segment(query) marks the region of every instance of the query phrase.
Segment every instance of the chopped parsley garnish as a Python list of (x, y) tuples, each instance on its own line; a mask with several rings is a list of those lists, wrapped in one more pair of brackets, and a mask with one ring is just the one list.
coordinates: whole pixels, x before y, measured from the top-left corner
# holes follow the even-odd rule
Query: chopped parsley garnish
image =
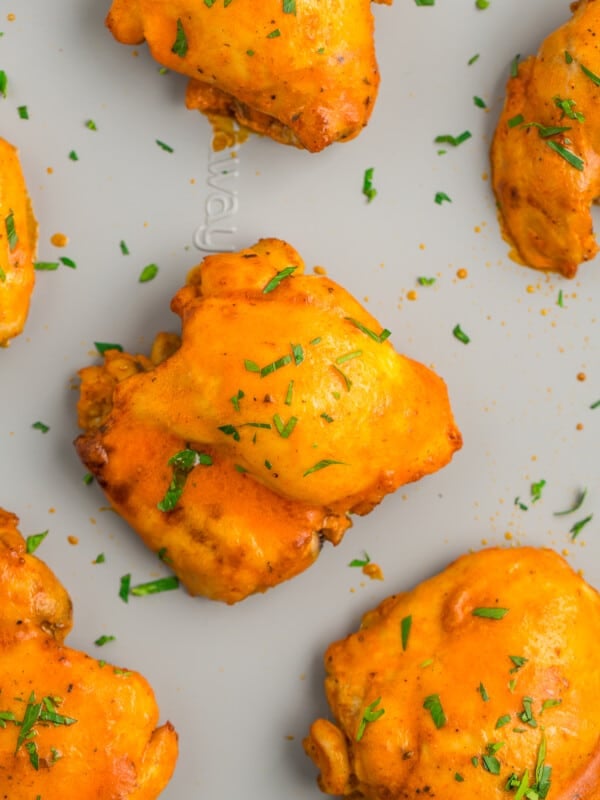
[(303, 477), (306, 477), (311, 474), (333, 465), (346, 465), (345, 462), (340, 461), (332, 459), (322, 459), (308, 469), (303, 473)]
[(130, 252), (124, 240), (121, 240), (119, 244), (121, 252), (124, 255), (128, 255), (131, 253)]
[(136, 596), (144, 596), (163, 592), (179, 588), (179, 579), (175, 576), (169, 576), (157, 579), (141, 584), (139, 584), (130, 588), (130, 594)]
[(92, 563), (94, 564), (98, 564), (105, 563), (106, 559), (105, 554), (103, 553), (99, 553), (96, 557)]
[(29, 115), (28, 108), (26, 105), (22, 105), (17, 107), (18, 114), (21, 119), (27, 120), (29, 119)]
[(102, 635), (93, 642), (97, 646), (103, 646), (108, 643), (117, 639), (114, 635)]
[(479, 692), (484, 702), (488, 702), (489, 700), (489, 695), (486, 689), (486, 688), (482, 682), (480, 682), (478, 689)]
[(532, 483), (530, 489), (531, 496), (531, 500), (532, 504), (536, 502), (541, 499), (543, 490), (546, 484), (546, 480), (542, 479), (540, 481)]
[(299, 344), (291, 344), (290, 347), (291, 347), (294, 363), (297, 367), (304, 359), (304, 352), (302, 346)]
[(102, 355), (109, 350), (116, 350), (122, 352), (123, 348), (121, 344), (116, 343), (104, 342), (94, 342), (97, 352)]
[(365, 169), (363, 178), (362, 193), (366, 197), (368, 204), (375, 198), (377, 194), (377, 190), (373, 186), (372, 180), (374, 173), (374, 168), (373, 167)]
[(556, 699), (547, 699), (543, 701), (542, 706), (542, 712), (547, 709), (550, 708), (555, 707), (561, 704), (562, 700), (558, 698)]
[(476, 0), (475, 5), (478, 9), (483, 10), (484, 10), (488, 8), (490, 4), (490, 0)]
[(138, 281), (142, 283), (148, 282), (154, 279), (158, 273), (159, 269), (158, 265), (152, 263), (145, 266), (141, 272)]
[(250, 49), (249, 48), (246, 52), (247, 55), (251, 57), (252, 56), (254, 56), (255, 52), (254, 50)]
[(581, 63), (580, 65), (580, 69), (595, 85), (600, 86), (600, 77), (594, 73)]
[(244, 365), (246, 370), (252, 372), (256, 372), (260, 373), (260, 366), (253, 361), (249, 359), (245, 359), (244, 361)]
[(275, 289), (283, 280), (293, 274), (293, 272), (299, 267), (295, 266), (289, 266), (276, 273), (276, 275), (271, 279), (268, 282), (263, 288), (262, 291), (264, 294), (269, 293)]
[(532, 707), (533, 703), (533, 699), (530, 697), (523, 697), (523, 711), (518, 714), (519, 719), (524, 723), (528, 724), (531, 727), (537, 727), (537, 722), (534, 717)]
[(288, 353), (273, 362), (259, 369), (261, 377), (264, 377), (287, 365), (292, 362), (292, 358)]
[(495, 729), (499, 729), (499, 728), (503, 727), (510, 722), (511, 718), (510, 714), (505, 714), (498, 718), (495, 724)]
[(169, 153), (173, 153), (174, 152), (174, 148), (173, 148), (162, 140), (156, 139), (155, 141), (158, 146), (165, 151)]
[(180, 451), (170, 458), (167, 463), (172, 467), (173, 475), (171, 482), (162, 500), (157, 504), (157, 508), (161, 511), (166, 512), (172, 511), (176, 506), (182, 495), (187, 479), (188, 474), (198, 465), (209, 466), (213, 464), (212, 457), (205, 453), (202, 453), (192, 449), (187, 448)]
[(403, 651), (406, 651), (408, 644), (411, 629), (412, 625), (412, 615), (408, 615), (403, 617), (401, 621), (401, 639), (402, 647)]
[(435, 5), (435, 0), (415, 0), (415, 4), (418, 6), (431, 6)]
[(5, 70), (0, 70), (0, 93), (5, 99), (7, 96), (8, 79)]
[(518, 67), (520, 58), (520, 54), (516, 54), (511, 63), (510, 72), (510, 78), (514, 78), (518, 77)]
[(596, 400), (598, 401), (594, 401), (589, 407), (591, 410), (595, 410), (596, 408), (600, 407), (600, 400)]
[(93, 131), (97, 131), (97, 126), (94, 120), (90, 119), (88, 119), (85, 123), (85, 127)]
[(487, 106), (485, 102), (482, 98), (478, 96), (474, 96), (473, 99), (474, 105), (479, 108), (483, 109), (487, 109)]
[(14, 213), (11, 209), (8, 214), (5, 218), (5, 228), (9, 246), (10, 253), (14, 251), (18, 243), (18, 237), (16, 231), (14, 220)]
[(37, 271), (54, 271), (58, 269), (60, 265), (58, 261), (56, 262), (45, 262), (39, 261), (34, 263), (34, 269)]
[(569, 532), (573, 541), (575, 540), (581, 531), (593, 518), (593, 514), (590, 515), (575, 523), (571, 528)]
[(571, 64), (573, 61), (573, 56), (567, 51), (564, 52), (565, 61), (567, 64)]
[(572, 166), (579, 171), (583, 171), (585, 164), (584, 160), (571, 151), (566, 148), (562, 145), (552, 140), (547, 140), (546, 144)]
[(333, 369), (338, 373), (344, 382), (346, 387), (347, 392), (348, 390), (349, 392), (352, 386), (352, 382), (348, 376), (340, 369), (336, 365), (332, 365)]
[(5, 282), (6, 280), (6, 274), (4, 270), (0, 267), (0, 282)]
[(417, 282), (422, 286), (429, 286), (433, 285), (436, 281), (436, 277), (427, 277), (421, 276), (417, 278)]
[(499, 761), (497, 757), (493, 755), (489, 754), (484, 754), (481, 758), (482, 764), (485, 770), (495, 775), (499, 775), (501, 766)]
[(296, 14), (296, 0), (283, 0), (283, 13), (290, 14)]
[(477, 617), (498, 620), (502, 619), (507, 614), (509, 610), (508, 608), (496, 607), (477, 607), (472, 610), (472, 615)]
[(235, 410), (238, 412), (240, 411), (240, 406), (239, 401), (245, 397), (245, 393), (240, 389), (235, 395), (230, 398), (230, 400)]
[(292, 416), (285, 424), (278, 413), (273, 416), (273, 422), (277, 431), (282, 438), (289, 438), (296, 425), (298, 421), (297, 417)]
[(545, 126), (537, 122), (532, 122), (528, 123), (523, 123), (524, 128), (534, 127), (538, 129), (538, 132), (541, 138), (548, 138), (571, 130), (571, 126)]
[(351, 560), (348, 565), (350, 567), (357, 568), (361, 568), (369, 564), (371, 560), (369, 554), (365, 551), (363, 551), (363, 558), (358, 558)]
[(288, 385), (286, 396), (284, 401), (286, 405), (291, 405), (292, 400), (293, 396), (294, 381), (292, 380), (291, 380)]
[(471, 131), (466, 130), (459, 134), (460, 135), (454, 136), (449, 134), (445, 134), (437, 136), (434, 140), (435, 143), (448, 144), (454, 147), (458, 146), (467, 140), (472, 136)]
[(587, 493), (587, 488), (584, 488), (577, 496), (575, 501), (573, 505), (569, 508), (558, 512), (554, 512), (554, 516), (562, 516), (571, 514), (578, 510), (582, 505), (586, 497)]
[(188, 50), (188, 44), (186, 35), (182, 21), (179, 17), (177, 20), (176, 37), (171, 49), (172, 52), (182, 58), (184, 58)]
[(459, 773), (457, 771), (454, 775), (454, 777), (455, 781), (459, 782), (463, 782), (464, 781), (464, 777)]
[(470, 58), (467, 63), (469, 66), (473, 64), (480, 58), (480, 54), (478, 53), (470, 57)]
[(575, 101), (571, 99), (561, 99), (558, 95), (553, 98), (555, 104), (562, 112), (562, 117), (566, 116), (571, 119), (582, 123), (585, 121), (585, 117), (583, 113), (574, 111), (573, 107), (576, 105)]
[(63, 265), (73, 269), (77, 268), (76, 262), (68, 257), (62, 256), (63, 257), (59, 257), (59, 260)]
[(517, 496), (514, 501), (514, 505), (519, 507), (521, 510), (526, 511), (528, 510), (528, 506), (526, 505), (521, 501), (519, 496)]
[(433, 721), (436, 728), (439, 729), (445, 725), (447, 721), (441, 702), (440, 698), (438, 694), (433, 694), (426, 697), (423, 703), (423, 707), (430, 712)]
[(507, 126), (510, 128), (516, 127), (524, 123), (524, 118), (522, 114), (518, 114), (511, 118), (507, 122)]
[(90, 485), (93, 483), (94, 477), (92, 473), (88, 472), (83, 475), (82, 480), (85, 485)]
[(510, 673), (514, 673), (521, 669), (527, 662), (528, 660), (527, 658), (520, 656), (512, 656), (512, 654), (509, 658), (512, 662), (514, 666), (510, 669)]
[(452, 332), (455, 338), (461, 342), (466, 345), (471, 341), (469, 336), (464, 332), (459, 323), (454, 327)]
[(37, 534), (31, 535), (26, 538), (26, 553), (33, 554), (39, 547), (50, 531), (47, 530)]
[(281, 33), (279, 29), (275, 29), (269, 33), (266, 38), (271, 39), (276, 38), (281, 36)]
[(377, 707), (381, 701), (381, 697), (379, 697), (366, 707), (363, 713), (356, 736), (356, 741), (360, 741), (364, 734), (367, 724), (377, 721), (385, 712), (384, 708), (377, 709)]
[(35, 421), (37, 422), (33, 423), (31, 427), (36, 430), (38, 430), (45, 434), (46, 433), (50, 430), (49, 426), (44, 423), (40, 421)]
[(320, 417), (326, 421), (328, 423), (332, 423), (334, 420), (335, 419), (326, 413), (324, 412), (320, 414)]
[(345, 354), (341, 356), (336, 359), (336, 364), (342, 364), (359, 357), (362, 356), (362, 350), (357, 350)]
[(451, 198), (444, 192), (438, 191), (435, 195), (434, 200), (436, 204), (441, 205), (445, 202), (452, 202)]
[(556, 304), (561, 308), (564, 308), (564, 304), (563, 291), (561, 288), (558, 293)]
[[(58, 699), (48, 696), (43, 697), (40, 702), (36, 702), (35, 693), (32, 691), (26, 706), (22, 721), (18, 722), (11, 712), (2, 712), (4, 718), (20, 726), (20, 729), (15, 750), (15, 756), (23, 745), (28, 754), (30, 762), (35, 769), (39, 769), (39, 757), (37, 745), (33, 740), (37, 733), (35, 727), (39, 722), (56, 726), (69, 726), (76, 723), (76, 719), (56, 713), (57, 702), (62, 702)], [(51, 748), (51, 755), (46, 761), (51, 765), (61, 756), (55, 748)]]
[(71, 150), (68, 155), (69, 159), (73, 161), (78, 161), (79, 159), (77, 152), (75, 150)]

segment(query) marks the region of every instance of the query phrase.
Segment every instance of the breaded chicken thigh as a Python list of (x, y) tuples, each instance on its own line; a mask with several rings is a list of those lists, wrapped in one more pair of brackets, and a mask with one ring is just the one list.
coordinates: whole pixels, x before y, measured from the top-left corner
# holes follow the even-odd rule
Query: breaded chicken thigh
[(183, 323), (181, 346), (148, 358), (107, 352), (105, 365), (81, 370), (80, 425), (87, 432), (75, 442), (79, 454), (114, 506), (155, 552), (166, 548), (171, 566), (192, 593), (232, 602), (268, 588), (302, 571), (316, 559), (323, 538), (338, 543), (349, 524), (348, 513), (366, 514), (390, 492), (444, 466), (461, 444), (443, 381), (426, 367), (396, 353), (378, 322), (343, 289), (326, 277), (303, 275), (304, 264), (294, 248), (276, 239), (267, 239), (240, 253), (209, 256), (193, 270), (171, 304)]
[(68, 796), (81, 800), (155, 800), (171, 778), (177, 756), (177, 736), (170, 722), (157, 728), (158, 710), (151, 686), (137, 673), (118, 669), (63, 644), (72, 626), (72, 607), (68, 594), (48, 567), (36, 557), (27, 552), (26, 543), (17, 528), (18, 518), (0, 508), (0, 796), (16, 800), (62, 800)]
[(498, 123), (491, 151), (493, 187), (497, 198), (499, 217), (505, 238), (513, 247), (511, 255), (522, 264), (538, 269), (557, 272), (568, 278), (574, 277), (579, 264), (594, 257), (598, 250), (594, 234), (590, 207), (600, 194), (600, 1), (583, 0), (573, 4), (573, 18), (547, 38), (536, 55), (515, 66), (507, 84), (505, 105)]
[(317, 719), (303, 745), (320, 770), (319, 783), (323, 793), (359, 800), (402, 800), (412, 798), (515, 800), (597, 800), (600, 778), (600, 596), (553, 550), (521, 547), (507, 549), (493, 548), (461, 557), (442, 572), (405, 593), (392, 596), (364, 617), (359, 631), (331, 645), (325, 654), (326, 692), (334, 720)]
[(6, 346), (10, 340), (22, 332), (27, 316), (35, 278), (34, 271), (34, 262), (37, 250), (37, 225), (16, 148), (0, 137), (0, 346)]
[(336, 141), (355, 138), (368, 122), (377, 96), (379, 77), (373, 40), (374, 26), (370, 0), (343, 0), (334, 4), (307, 0), (187, 0), (113, 0), (106, 24), (117, 40), (128, 45), (146, 41), (154, 58), (167, 68), (191, 77), (186, 104), (211, 116), (233, 118), (244, 127), (282, 142), (316, 152)]

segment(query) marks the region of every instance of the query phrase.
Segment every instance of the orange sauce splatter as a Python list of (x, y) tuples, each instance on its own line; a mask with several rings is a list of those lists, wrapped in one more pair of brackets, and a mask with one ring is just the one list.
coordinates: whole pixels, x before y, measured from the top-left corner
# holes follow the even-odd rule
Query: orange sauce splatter
[(50, 242), (53, 245), (60, 248), (64, 247), (68, 244), (69, 240), (67, 235), (63, 233), (57, 232), (51, 236)]
[(53, 167), (50, 166), (46, 168), (47, 175), (48, 174), (53, 174), (54, 170)]
[(7, 15), (7, 19), (10, 23), (11, 22), (16, 20), (16, 16), (14, 13), (10, 13)]
[(580, 431), (584, 429), (584, 425), (582, 423), (578, 423), (576, 426), (576, 430)]
[(456, 274), (458, 278), (462, 280), (468, 277), (468, 270), (465, 268), (461, 268), (457, 270)]
[(384, 578), (382, 570), (377, 564), (371, 562), (362, 567), (362, 572), (367, 576), (373, 580), (383, 580)]
[(326, 275), (327, 271), (325, 267), (317, 265), (313, 269), (314, 273), (318, 275)]
[(67, 536), (67, 541), (72, 545), (76, 545), (80, 542), (79, 541), (78, 537), (71, 535)]
[(409, 290), (407, 293), (407, 298), (409, 301), (413, 301), (417, 300), (418, 296), (416, 290)]
[(579, 372), (577, 375), (577, 380), (581, 382), (585, 381), (587, 377), (585, 373), (583, 372)]

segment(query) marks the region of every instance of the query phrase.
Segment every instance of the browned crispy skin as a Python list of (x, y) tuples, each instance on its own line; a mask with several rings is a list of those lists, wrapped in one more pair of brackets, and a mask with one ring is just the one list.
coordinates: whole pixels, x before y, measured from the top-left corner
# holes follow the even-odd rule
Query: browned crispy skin
[[(172, 774), (177, 756), (177, 736), (170, 722), (157, 728), (158, 712), (152, 689), (140, 674), (111, 667), (63, 644), (72, 626), (72, 608), (68, 594), (48, 567), (33, 555), (27, 554), (25, 541), (17, 529), (18, 519), (0, 508), (0, 711), (6, 723), (0, 727), (0, 794), (13, 800), (31, 800), (36, 797), (52, 800), (75, 796), (80, 800), (154, 800), (165, 787)], [(75, 722), (56, 725), (41, 718), (32, 728), (34, 752), (28, 750), (27, 741), (18, 742), (27, 707), (40, 703), (46, 708), (42, 698), (52, 698), (49, 709)], [(37, 770), (32, 761), (38, 758)]]
[(34, 284), (34, 264), (37, 248), (37, 223), (35, 219), (16, 148), (0, 137), (0, 347), (7, 345), (10, 340), (22, 332), (28, 314), (30, 299)]
[[(598, 249), (594, 235), (590, 206), (600, 193), (600, 118), (600, 86), (597, 78), (600, 74), (600, 3), (596, 0), (586, 0), (573, 6), (573, 18), (543, 41), (539, 53), (518, 64), (518, 73), (507, 81), (505, 105), (496, 130), (491, 152), (493, 187), (498, 201), (499, 217), (504, 236), (513, 248), (511, 256), (522, 264), (541, 270), (558, 272), (568, 278), (574, 277), (579, 264), (594, 257)], [(551, 148), (557, 145), (581, 160), (580, 170)], [(568, 130), (548, 135), (547, 129), (566, 126)]]
[[(504, 800), (517, 794), (515, 785), (509, 792), (505, 785), (512, 774), (533, 788), (541, 762), (552, 768), (549, 797), (558, 800), (598, 800), (600, 779), (600, 597), (555, 551), (525, 547), (508, 549), (493, 548), (461, 557), (442, 572), (408, 592), (392, 596), (364, 617), (360, 631), (330, 646), (325, 654), (327, 698), (335, 721), (317, 719), (303, 745), (320, 770), (319, 784), (323, 792), (359, 800), (397, 800), (420, 796), (462, 800), (466, 797)], [(501, 619), (475, 615), (475, 609), (508, 609)], [(384, 712), (358, 732), (367, 707)], [(443, 716), (434, 721), (431, 698), (437, 698)], [(411, 619), (410, 631), (403, 644), (402, 630)], [(492, 754), (498, 762), (498, 775), (493, 762), (484, 759)]]
[[(344, 290), (328, 278), (304, 275), (302, 261), (293, 247), (272, 238), (239, 253), (210, 256), (189, 274), (188, 283), (176, 295), (171, 306), (183, 319), (182, 345), (164, 359), (161, 351), (149, 359), (108, 352), (104, 366), (81, 370), (80, 426), (87, 432), (75, 442), (80, 456), (99, 481), (116, 510), (125, 517), (154, 551), (166, 548), (171, 565), (191, 592), (232, 603), (275, 585), (305, 569), (317, 557), (321, 538), (338, 543), (349, 524), (347, 513), (367, 514), (386, 494), (445, 465), (461, 444), (443, 381), (426, 367), (396, 353), (377, 322)], [(173, 477), (169, 459), (187, 446), (213, 460), (192, 470), (174, 510), (157, 509)], [(264, 289), (272, 279), (291, 266), (294, 271), (265, 293)]]
[[(235, 118), (243, 126), (281, 142), (317, 152), (336, 141), (354, 138), (368, 122), (377, 95), (379, 76), (374, 50), (371, 0), (338, 0), (334, 3), (323, 3), (316, 0), (296, 0), (294, 13), (284, 13), (282, 0), (236, 0), (230, 5), (218, 0), (213, 5), (197, 0), (113, 0), (106, 23), (117, 40), (131, 45), (146, 40), (155, 59), (168, 68), (191, 77), (186, 104), (209, 114)], [(183, 40), (188, 48), (182, 52)]]

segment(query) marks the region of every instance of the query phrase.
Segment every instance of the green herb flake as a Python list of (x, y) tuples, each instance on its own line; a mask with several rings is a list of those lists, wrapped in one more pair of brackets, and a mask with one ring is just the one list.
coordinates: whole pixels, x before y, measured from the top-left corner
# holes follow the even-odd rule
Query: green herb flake
[(356, 736), (356, 741), (360, 741), (364, 734), (367, 725), (376, 721), (386, 712), (384, 708), (377, 709), (377, 707), (381, 701), (381, 697), (379, 697), (366, 707), (363, 713)]
[(501, 766), (499, 761), (494, 755), (484, 754), (481, 758), (482, 764), (485, 770), (495, 775), (499, 775)]
[(513, 128), (522, 125), (524, 122), (524, 118), (522, 114), (517, 114), (508, 120), (507, 123), (508, 128)]
[(125, 241), (121, 240), (119, 244), (119, 245), (122, 255), (128, 255), (131, 253), (130, 252)]
[(13, 252), (16, 248), (19, 240), (16, 231), (14, 219), (14, 213), (11, 209), (8, 214), (5, 218), (5, 228), (8, 241), (9, 247), (10, 252)]
[(565, 61), (567, 64), (571, 64), (573, 61), (573, 56), (567, 51), (564, 52)]
[(474, 767), (478, 767), (479, 763), (479, 759), (476, 755), (471, 758), (471, 762)]
[(542, 479), (540, 481), (532, 483), (530, 487), (531, 500), (532, 504), (540, 500), (541, 499), (543, 490), (546, 484), (546, 480)]
[(166, 577), (157, 579), (141, 584), (139, 584), (130, 588), (130, 594), (136, 596), (143, 596), (160, 593), (180, 588), (179, 587), (179, 579), (175, 576), (168, 576)]
[(519, 496), (517, 496), (514, 501), (514, 505), (518, 507), (522, 510), (524, 511), (528, 511), (528, 506), (526, 505), (521, 501)]
[(5, 98), (7, 97), (8, 79), (5, 71), (0, 69), (0, 94)]
[(387, 339), (391, 335), (391, 331), (387, 329), (383, 329), (379, 335), (355, 319), (350, 317), (345, 317), (345, 319), (351, 323), (367, 336), (378, 343), (381, 343)]
[(440, 191), (434, 195), (434, 200), (436, 204), (441, 205), (445, 202), (451, 203), (452, 199), (444, 192)]
[(589, 406), (590, 410), (595, 410), (595, 409), (600, 407), (600, 399), (596, 401), (595, 401)]
[(561, 705), (562, 701), (560, 698), (555, 699), (551, 698), (552, 699), (547, 699), (542, 702), (542, 712), (550, 708), (555, 707)]
[(116, 637), (113, 635), (102, 635), (94, 641), (94, 644), (99, 647), (103, 646), (108, 643), (116, 640)]
[(576, 497), (575, 501), (572, 506), (564, 510), (558, 512), (554, 512), (554, 516), (564, 516), (573, 513), (579, 509), (582, 505), (587, 495), (587, 488), (584, 488)]
[(170, 51), (182, 58), (184, 58), (188, 50), (188, 43), (182, 20), (178, 17), (176, 25), (176, 37)]
[(412, 615), (408, 615), (403, 617), (401, 621), (401, 639), (402, 647), (403, 651), (406, 651), (408, 645), (412, 623)]
[(516, 54), (511, 62), (510, 71), (510, 78), (518, 78), (518, 70), (520, 58), (520, 54)]
[(71, 150), (68, 155), (69, 159), (73, 161), (78, 161), (79, 159), (79, 157), (76, 151), (75, 150)]
[(236, 463), (234, 466), (235, 470), (239, 473), (243, 474), (248, 472), (248, 469), (239, 464)]
[(476, 0), (475, 5), (477, 9), (483, 10), (487, 9), (490, 5), (490, 0)]
[(484, 702), (488, 702), (490, 698), (485, 686), (481, 681), (478, 688), (478, 690)]
[(253, 372), (260, 373), (261, 370), (259, 365), (255, 362), (246, 358), (244, 361), (244, 366), (247, 371)]
[(160, 148), (169, 153), (173, 153), (174, 152), (174, 148), (173, 148), (162, 140), (156, 139), (155, 142)]
[(600, 86), (600, 77), (587, 68), (584, 64), (580, 64), (580, 69), (595, 85)]
[(509, 723), (511, 719), (511, 718), (510, 714), (506, 714), (501, 716), (500, 716), (497, 720), (495, 724), (495, 729), (498, 729), (503, 727)]
[(524, 723), (532, 727), (537, 727), (537, 721), (535, 720), (532, 707), (533, 703), (533, 699), (530, 697), (524, 697), (522, 703), (523, 701), (523, 711), (518, 714), (519, 719)]
[(434, 6), (435, 4), (435, 0), (415, 0), (415, 4), (418, 6)]
[(373, 187), (373, 183), (374, 167), (369, 167), (364, 172), (362, 190), (363, 195), (367, 198), (367, 203), (369, 203), (375, 198), (377, 194), (377, 190)]
[(528, 659), (524, 657), (520, 656), (514, 656), (512, 655), (508, 657), (512, 662), (514, 666), (510, 669), (510, 673), (515, 673), (521, 669), (528, 661)]
[(469, 336), (464, 332), (459, 324), (456, 324), (452, 332), (454, 337), (462, 343), (466, 345), (471, 341)]
[(77, 267), (76, 262), (69, 258), (64, 256), (60, 257), (59, 256), (59, 261), (65, 266), (69, 268), (76, 269)]
[(421, 276), (417, 278), (417, 280), (418, 284), (422, 286), (431, 286), (436, 282), (436, 278), (434, 277), (427, 277)]
[(6, 274), (4, 270), (0, 267), (0, 282), (5, 282), (6, 280)]
[(34, 269), (37, 271), (54, 271), (58, 269), (60, 265), (58, 261), (54, 262), (39, 261), (34, 263)]
[(583, 113), (574, 110), (574, 106), (576, 105), (575, 101), (569, 98), (563, 99), (558, 96), (554, 96), (553, 100), (555, 104), (562, 112), (562, 117), (566, 116), (570, 119), (583, 123), (585, 121), (585, 117)]
[(278, 413), (273, 416), (273, 422), (277, 431), (282, 438), (289, 438), (296, 425), (298, 421), (297, 417), (292, 416), (285, 424)]
[(30, 741), (25, 742), (24, 747), (28, 754), (31, 764), (35, 770), (39, 770), (39, 757), (37, 745), (34, 741), (28, 740)]
[(572, 166), (579, 171), (583, 171), (585, 164), (584, 160), (571, 151), (566, 148), (562, 145), (552, 140), (548, 140), (545, 144), (559, 155)]
[(267, 284), (263, 287), (262, 292), (264, 294), (270, 293), (285, 279), (293, 274), (298, 268), (297, 266), (289, 266), (276, 273), (274, 277), (269, 280)]
[(19, 114), (20, 119), (28, 120), (29, 119), (29, 115), (28, 108), (26, 105), (22, 105), (17, 108), (18, 116)]
[(458, 782), (462, 782), (464, 781), (464, 777), (459, 773), (457, 771), (454, 775), (454, 780)]
[(103, 553), (99, 553), (93, 561), (92, 563), (95, 564), (100, 564), (105, 563), (106, 559), (105, 554)]
[(123, 601), (127, 603), (129, 598), (131, 579), (131, 574), (126, 574), (121, 577), (120, 581), (119, 596)]
[(84, 474), (82, 478), (82, 482), (86, 485), (90, 485), (94, 482), (94, 477), (92, 473), (89, 472)]
[(296, 14), (296, 0), (283, 0), (282, 6), (283, 8), (283, 13), (290, 14)]
[(246, 50), (246, 54), (251, 57), (255, 55), (255, 51), (251, 49), (247, 49), (249, 50)]
[(36, 534), (31, 535), (26, 538), (26, 553), (33, 554), (39, 547), (50, 531), (47, 530), (46, 531)]
[(271, 39), (277, 38), (281, 36), (281, 33), (279, 29), (275, 29), (268, 34), (267, 34), (266, 38)]
[(158, 265), (151, 263), (144, 267), (139, 276), (138, 281), (142, 283), (148, 282), (154, 279), (158, 273), (159, 269)]
[(332, 364), (333, 369), (338, 373), (344, 382), (346, 387), (347, 392), (348, 390), (349, 392), (352, 386), (352, 382), (350, 378), (338, 367)]
[(292, 359), (290, 355), (286, 354), (273, 362), (263, 367), (259, 370), (261, 377), (264, 377), (287, 365), (291, 363)]
[(235, 395), (230, 398), (230, 400), (234, 408), (238, 412), (240, 412), (240, 400), (244, 398), (246, 394), (240, 388)]
[(509, 608), (495, 607), (477, 607), (472, 610), (472, 615), (476, 617), (497, 620), (501, 619), (509, 612)]
[(366, 551), (363, 551), (363, 557), (354, 559), (347, 565), (350, 567), (357, 568), (361, 568), (367, 565), (372, 561), (369, 555)]
[(574, 541), (580, 533), (583, 528), (593, 519), (593, 514), (588, 515), (588, 516), (577, 522), (572, 526), (569, 532), (571, 536), (572, 541)]
[(484, 100), (480, 97), (479, 96), (475, 96), (474, 95), (473, 100), (475, 106), (481, 109), (487, 109), (487, 105)]
[(37, 421), (33, 423), (31, 427), (36, 430), (38, 430), (45, 434), (46, 433), (50, 430), (49, 426), (44, 423), (40, 421)]
[(122, 352), (123, 348), (121, 344), (116, 343), (106, 342), (94, 342), (94, 345), (97, 351), (100, 355), (104, 355), (107, 351), (112, 350), (116, 350)]
[(291, 380), (288, 385), (284, 402), (287, 406), (291, 405), (293, 397), (294, 382), (295, 381)]
[(454, 136), (449, 134), (445, 134), (437, 136), (434, 140), (435, 143), (444, 144), (448, 144), (454, 147), (456, 147), (471, 138), (472, 135), (470, 131), (466, 130), (459, 134), (460, 135)]
[(202, 453), (193, 449), (187, 448), (178, 452), (168, 460), (167, 464), (172, 467), (173, 474), (171, 482), (162, 500), (156, 505), (160, 511), (169, 512), (175, 508), (181, 497), (187, 480), (188, 475), (197, 465), (207, 466), (211, 466), (213, 462), (212, 457), (205, 453)]
[(467, 63), (468, 67), (472, 65), (480, 58), (480, 54), (478, 53), (470, 57)]
[(346, 465), (345, 462), (340, 461), (332, 459), (322, 459), (308, 469), (303, 473), (303, 478), (316, 472), (331, 466), (336, 465)]
[(292, 352), (294, 363), (297, 367), (304, 359), (304, 352), (302, 346), (299, 344), (290, 344)]
[(85, 123), (85, 127), (90, 130), (94, 131), (98, 131), (97, 126), (94, 120), (90, 119), (88, 119)]
[(354, 359), (362, 356), (362, 350), (355, 350), (336, 358), (336, 364), (342, 364)]
[(558, 293), (556, 304), (558, 306), (561, 308), (564, 308), (564, 300), (563, 291), (561, 288)]
[(447, 721), (441, 702), (440, 698), (438, 694), (433, 694), (426, 697), (423, 703), (423, 708), (429, 711), (436, 728), (439, 729), (445, 725)]

